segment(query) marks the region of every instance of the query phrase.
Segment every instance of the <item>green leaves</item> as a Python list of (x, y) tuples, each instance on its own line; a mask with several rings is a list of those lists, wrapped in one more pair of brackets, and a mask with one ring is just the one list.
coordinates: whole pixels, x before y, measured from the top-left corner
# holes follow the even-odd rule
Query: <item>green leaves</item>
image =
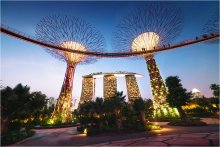
[(211, 84), (210, 87), (211, 91), (212, 89), (213, 95), (215, 98), (219, 98), (220, 96), (220, 86), (216, 84)]
[(166, 79), (166, 85), (168, 88), (167, 102), (168, 102), (171, 107), (176, 107), (183, 106), (187, 104), (187, 102), (189, 102), (191, 95), (191, 93), (187, 92), (187, 90), (182, 86), (181, 81), (178, 76), (171, 76)]
[[(7, 87), (1, 90), (2, 97), (1, 98), (1, 110), (3, 119), (8, 119), (9, 123), (13, 120), (19, 121), (28, 120), (27, 122), (34, 121), (35, 119), (39, 119), (39, 118), (42, 114), (44, 108), (46, 108), (47, 101), (46, 100), (46, 95), (45, 95), (40, 92), (36, 92), (30, 93), (30, 87), (26, 86), (23, 86), (21, 83), (17, 85), (13, 88)], [(31, 119), (32, 117), (32, 121)]]

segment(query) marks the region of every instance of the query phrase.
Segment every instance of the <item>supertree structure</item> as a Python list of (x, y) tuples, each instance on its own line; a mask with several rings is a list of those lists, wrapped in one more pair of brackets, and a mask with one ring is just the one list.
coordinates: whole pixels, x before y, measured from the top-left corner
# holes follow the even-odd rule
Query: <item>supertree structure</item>
[[(202, 31), (203, 37), (207, 37), (207, 35), (213, 35), (217, 33), (219, 34), (219, 30), (220, 18), (219, 11), (220, 10), (216, 11), (206, 23), (204, 26)], [(220, 41), (218, 37), (217, 39), (215, 39), (207, 42), (210, 43), (219, 43)]]
[[(153, 50), (157, 48), (165, 45), (169, 45), (171, 41), (172, 41), (180, 34), (182, 26), (183, 15), (181, 10), (173, 4), (169, 3), (154, 2), (150, 2), (141, 8), (136, 9), (132, 13), (128, 15), (117, 25), (116, 30), (114, 34), (113, 41), (113, 46), (119, 51), (132, 51), (130, 52)], [(176, 109), (171, 109), (168, 105), (166, 101), (166, 97), (168, 92), (160, 73), (159, 69), (154, 58), (154, 53), (149, 53), (139, 56), (145, 59), (149, 73), (153, 97), (155, 113), (155, 117), (166, 116), (174, 116), (178, 115)]]
[[(72, 16), (62, 15), (52, 15), (42, 19), (36, 26), (36, 39), (42, 42), (51, 44), (65, 48), (74, 50), (87, 51), (102, 51), (104, 46), (104, 40), (101, 34), (97, 31), (90, 25), (81, 19)], [(64, 61), (67, 63), (67, 67), (65, 76), (59, 97), (51, 118), (52, 123), (56, 121), (62, 121), (62, 123), (69, 122), (72, 120), (72, 114), (71, 109), (72, 105), (71, 100), (72, 102), (72, 97), (73, 81), (75, 69), (77, 64), (88, 63), (94, 62), (96, 60), (93, 58), (91, 58), (85, 55), (50, 49), (46, 49), (49, 53), (55, 57)]]

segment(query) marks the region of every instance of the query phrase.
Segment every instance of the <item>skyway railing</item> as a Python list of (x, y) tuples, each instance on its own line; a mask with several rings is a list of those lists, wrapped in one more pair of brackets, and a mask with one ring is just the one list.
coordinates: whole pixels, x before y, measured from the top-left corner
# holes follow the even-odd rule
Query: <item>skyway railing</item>
[(179, 43), (177, 43), (173, 45), (167, 44), (169, 45), (163, 45), (162, 47), (156, 48), (153, 50), (142, 51), (132, 52), (98, 52), (84, 51), (74, 50), (57, 46), (50, 44), (45, 43), (37, 40), (36, 38), (31, 36), (15, 30), (7, 26), (3, 25), (1, 25), (1, 33), (23, 40), (31, 43), (39, 45), (43, 47), (57, 50), (70, 52), (80, 54), (92, 56), (97, 57), (117, 58), (122, 57), (128, 57), (141, 55), (151, 53), (161, 52), (163, 51), (170, 50), (186, 46), (202, 42), (204, 42), (215, 39), (219, 38), (219, 33), (215, 33), (205, 34), (201, 36), (195, 37), (194, 39), (188, 40), (183, 41)]

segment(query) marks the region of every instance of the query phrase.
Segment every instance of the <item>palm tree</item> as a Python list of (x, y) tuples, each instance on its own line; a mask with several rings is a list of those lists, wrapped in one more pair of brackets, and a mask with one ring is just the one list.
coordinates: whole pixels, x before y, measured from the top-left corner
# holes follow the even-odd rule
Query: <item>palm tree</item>
[(13, 120), (17, 119), (18, 120), (23, 120), (33, 118), (35, 118), (40, 115), (43, 107), (46, 106), (46, 95), (45, 95), (40, 92), (36, 92), (30, 93), (30, 87), (26, 86), (21, 85), (23, 84), (18, 84), (15, 88), (5, 87), (7, 88), (1, 90), (1, 110), (2, 114), (1, 115), (2, 119), (1, 120), (2, 124), (2, 128), (1, 132), (5, 132), (12, 121)]
[(103, 117), (106, 126), (108, 126), (112, 125), (110, 126), (114, 125), (115, 122), (112, 121), (112, 116), (113, 118), (114, 112), (112, 106), (113, 104), (111, 103), (113, 103), (111, 99), (108, 99), (104, 100), (103, 104), (104, 118)]
[(153, 106), (153, 102), (152, 99), (147, 99), (145, 100), (145, 104), (146, 110), (145, 108), (146, 117), (148, 118), (152, 118), (153, 116), (154, 110)]
[(25, 116), (26, 116), (27, 112), (24, 106), (27, 104), (30, 98), (30, 91), (29, 93), (30, 88), (28, 86), (24, 86), (21, 84), (19, 84), (15, 86), (15, 88), (6, 87), (6, 88), (1, 90), (2, 97), (1, 100), (1, 107), (2, 117), (1, 121), (3, 125), (2, 130), (2, 132), (6, 132), (9, 125), (13, 119), (22, 118)]
[(210, 88), (213, 92), (213, 96), (216, 98), (219, 98), (220, 96), (220, 86), (216, 84), (212, 84), (211, 83)]
[(145, 102), (142, 98), (137, 98), (139, 99), (135, 99), (133, 102), (133, 107), (136, 112), (140, 114), (140, 116), (142, 124), (143, 125), (145, 126), (146, 124), (146, 117), (145, 113), (146, 113), (147, 106)]
[(13, 113), (14, 111), (12, 106), (11, 105), (13, 101), (17, 99), (17, 97), (14, 93), (13, 89), (9, 87), (5, 87), (7, 88), (1, 90), (1, 133), (6, 132), (8, 128), (9, 123), (13, 115)]
[(97, 97), (95, 103), (95, 110), (98, 120), (98, 126), (101, 127), (103, 126), (104, 114), (104, 103), (103, 98), (101, 98)]
[(125, 105), (125, 97), (127, 97), (123, 95), (123, 91), (120, 92), (117, 92), (116, 95), (111, 98), (110, 99), (111, 104), (113, 105), (111, 105), (113, 112), (114, 110), (115, 118), (116, 126), (119, 131), (122, 127), (122, 114), (121, 114), (123, 106)]

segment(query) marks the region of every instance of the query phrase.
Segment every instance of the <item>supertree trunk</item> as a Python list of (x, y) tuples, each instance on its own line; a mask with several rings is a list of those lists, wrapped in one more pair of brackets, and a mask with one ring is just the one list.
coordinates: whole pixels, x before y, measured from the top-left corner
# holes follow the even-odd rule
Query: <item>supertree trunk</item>
[(63, 123), (70, 122), (71, 122), (72, 118), (72, 113), (71, 109), (72, 105), (71, 99), (72, 101), (72, 93), (73, 81), (76, 64), (72, 63), (67, 63), (67, 67), (65, 76), (62, 87), (60, 94), (55, 107), (54, 111), (52, 115), (52, 119), (54, 122), (58, 121)]
[(166, 103), (166, 99), (168, 92), (168, 91), (161, 76), (155, 60), (152, 56), (151, 58), (146, 58), (146, 62), (149, 73), (151, 86), (152, 90), (154, 110), (154, 117), (157, 118), (162, 118), (166, 117), (168, 118), (177, 117), (178, 115), (178, 111), (177, 113), (176, 109), (170, 108), (167, 102)]

